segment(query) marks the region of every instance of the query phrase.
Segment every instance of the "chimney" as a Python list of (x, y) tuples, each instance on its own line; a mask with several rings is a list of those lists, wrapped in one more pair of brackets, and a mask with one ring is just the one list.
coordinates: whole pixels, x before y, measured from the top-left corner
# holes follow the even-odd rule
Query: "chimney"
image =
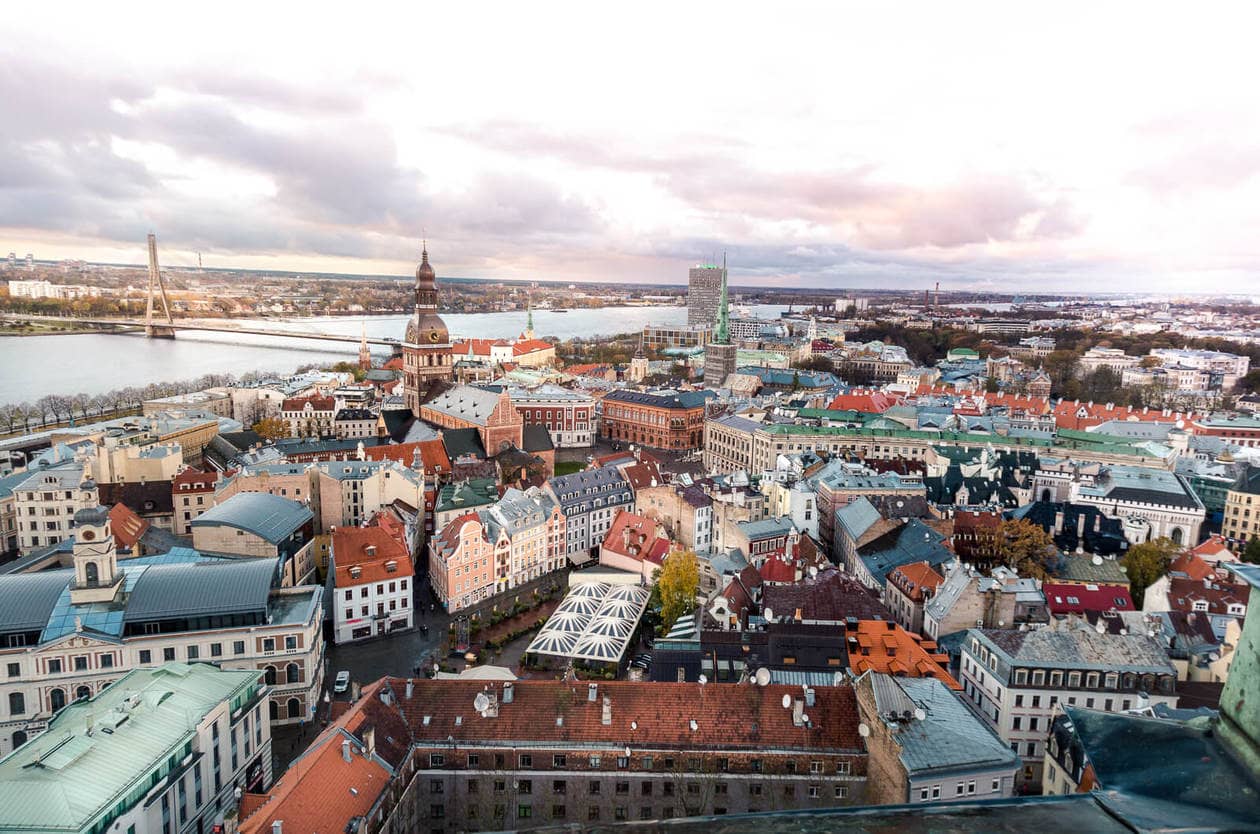
[(342, 757), (345, 762), (351, 762), (351, 744), (349, 740), (342, 740)]
[(612, 705), (610, 696), (604, 695), (602, 703), (602, 709), (601, 724), (606, 726), (612, 724)]
[(364, 749), (363, 754), (365, 758), (369, 758), (375, 754), (375, 728), (370, 726), (365, 728), (363, 737)]
[(792, 714), (793, 725), (798, 727), (803, 726), (804, 722), (803, 718), (805, 702), (800, 698), (793, 699)]
[(805, 705), (812, 708), (815, 704), (815, 690), (811, 687), (805, 689), (804, 696), (805, 694)]
[(408, 679), (406, 682), (406, 687), (405, 691), (406, 697), (409, 701), (413, 696), (414, 688), (414, 684), (412, 679)]
[(272, 822), (271, 830), (272, 834), (283, 834), (283, 820), (276, 820)]
[(503, 703), (508, 704), (512, 703), (514, 698), (514, 687), (512, 682), (505, 682), (503, 686)]
[(1061, 508), (1056, 511), (1054, 525), (1054, 536), (1061, 534), (1064, 522), (1064, 512)]
[(597, 698), (598, 685), (595, 683), (588, 683), (588, 702), (595, 702)]

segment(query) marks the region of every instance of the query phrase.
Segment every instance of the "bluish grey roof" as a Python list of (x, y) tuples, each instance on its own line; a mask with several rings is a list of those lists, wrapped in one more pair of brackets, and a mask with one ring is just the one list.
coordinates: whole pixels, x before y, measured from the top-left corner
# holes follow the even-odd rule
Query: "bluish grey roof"
[(925, 561), (935, 568), (954, 559), (956, 555), (943, 544), (943, 536), (918, 519), (912, 519), (894, 532), (879, 537), (862, 548), (859, 557), (871, 575), (883, 585), (888, 574), (896, 568), (916, 562)]
[(753, 540), (773, 536), (788, 534), (795, 527), (790, 517), (771, 518), (754, 521), (737, 522), (737, 526), (749, 540)]
[(310, 509), (303, 505), (289, 499), (264, 493), (238, 493), (190, 522), (192, 527), (229, 526), (252, 533), (273, 544), (278, 544), (314, 517)]
[(852, 539), (857, 540), (875, 524), (883, 518), (871, 502), (864, 497), (860, 497), (836, 511), (836, 521)]
[(629, 484), (619, 469), (610, 466), (587, 469), (567, 475), (554, 477), (547, 484), (548, 491), (555, 497), (566, 517), (591, 511), (595, 498), (601, 498), (604, 506), (618, 506), (631, 503), (634, 499)]
[(882, 718), (889, 711), (903, 712), (908, 702), (911, 713), (916, 707), (923, 710), (925, 718), (898, 722), (895, 738), (901, 749), (899, 757), (911, 778), (928, 771), (970, 770), (1008, 768), (1014, 771), (1019, 764), (1019, 757), (984, 724), (943, 684), (935, 678), (895, 677), (872, 672), (876, 704)]
[(49, 614), (69, 582), (72, 573), (62, 570), (28, 574), (17, 574), (0, 577), (0, 633), (42, 630), (48, 622)]
[(179, 618), (200, 615), (241, 613), (265, 609), (276, 571), (276, 558), (243, 558), (232, 560), (204, 561), (192, 563), (152, 565), (145, 570), (127, 600), (125, 622)]

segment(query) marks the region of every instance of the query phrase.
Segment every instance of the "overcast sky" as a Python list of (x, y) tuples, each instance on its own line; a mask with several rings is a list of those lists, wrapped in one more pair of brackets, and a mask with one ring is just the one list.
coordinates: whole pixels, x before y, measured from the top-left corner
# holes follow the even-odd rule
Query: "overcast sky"
[(439, 275), (543, 279), (682, 282), (688, 265), (728, 251), (733, 282), (827, 287), (888, 286), (1037, 290), (1255, 291), (1260, 284), (1260, 67), (1251, 6), (1045, 3), (854, 3), (414, 4), (391, 11), (377, 4), (253, 4), (26, 4), (0, 22), (0, 249), (40, 257), (142, 262), (145, 233), (156, 231), (166, 263), (264, 268), (405, 274), (413, 270), (424, 233)]

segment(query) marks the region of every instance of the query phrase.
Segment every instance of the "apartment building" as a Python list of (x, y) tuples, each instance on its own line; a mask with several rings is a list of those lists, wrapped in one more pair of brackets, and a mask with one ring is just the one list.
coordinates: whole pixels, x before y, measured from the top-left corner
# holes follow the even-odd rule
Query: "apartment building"
[(414, 588), (414, 568), (406, 546), (382, 526), (369, 527), (340, 527), (332, 533), (329, 555), (329, 571), (332, 583), (333, 640), (339, 644), (410, 629), (414, 626), (413, 596)]
[(1059, 704), (1115, 712), (1162, 703), (1175, 708), (1177, 671), (1159, 644), (1144, 634), (1110, 634), (1104, 626), (1101, 632), (1079, 618), (1069, 617), (1035, 629), (970, 629), (963, 643), (960, 668), (963, 691), (978, 715), (1022, 758), (1023, 766), (1017, 783), (1020, 788), (1036, 789), (1041, 784), (1045, 744)]
[(333, 422), (336, 411), (336, 399), (331, 396), (312, 395), (285, 399), (280, 406), (279, 417), (288, 424), (290, 436), (313, 438), (333, 436)]
[(178, 536), (191, 536), (191, 521), (214, 506), (215, 492), (219, 477), (218, 472), (202, 472), (187, 467), (175, 476), (171, 483), (173, 513), (172, 530)]
[(35, 468), (11, 487), (14, 499), (13, 508), (16, 525), (19, 551), (24, 555), (45, 547), (56, 544), (70, 537), (74, 516), (79, 510), (96, 506), (99, 502), (98, 485), (86, 475), (84, 465), (78, 462), (68, 462), (46, 468)]
[(572, 564), (584, 564), (593, 560), (618, 511), (623, 508), (633, 508), (635, 496), (630, 484), (621, 470), (615, 467), (595, 467), (567, 475), (551, 478), (544, 487), (551, 499), (558, 504), (565, 521), (567, 557)]
[(545, 426), (557, 448), (587, 447), (592, 445), (596, 430), (594, 398), (584, 392), (547, 384), (532, 388), (512, 388), (508, 390), (510, 400), (525, 424)]

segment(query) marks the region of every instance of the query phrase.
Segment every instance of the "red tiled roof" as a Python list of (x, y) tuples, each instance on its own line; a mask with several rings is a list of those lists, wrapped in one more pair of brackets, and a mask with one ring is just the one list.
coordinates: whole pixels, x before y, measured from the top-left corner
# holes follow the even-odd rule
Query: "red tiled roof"
[(1216, 570), (1205, 559), (1201, 558), (1192, 551), (1188, 551), (1179, 555), (1169, 566), (1168, 573), (1172, 575), (1181, 574), (1190, 579), (1200, 581), (1213, 577)]
[(924, 601), (924, 589), (934, 591), (944, 582), (944, 578), (931, 567), (930, 563), (923, 561), (897, 567), (888, 576), (888, 580), (914, 601)]
[(879, 672), (910, 677), (934, 677), (956, 691), (962, 688), (948, 672), (948, 655), (938, 651), (936, 643), (910, 633), (890, 620), (862, 620), (850, 635), (850, 640), (856, 639), (856, 646), (850, 641), (849, 659), (854, 672), (860, 674), (872, 669)]
[[(401, 545), (389, 531), (380, 527), (339, 527), (332, 533), (332, 551), (336, 566), (335, 587), (346, 587), (409, 577), (415, 573), (405, 546)], [(395, 570), (387, 569), (386, 562), (396, 562)], [(359, 576), (353, 576), (352, 570), (355, 566), (361, 570)], [(368, 553), (368, 547), (375, 547), (375, 553)]]
[(323, 397), (315, 395), (306, 397), (296, 397), (283, 400), (281, 411), (303, 411), (308, 401), (315, 411), (325, 411), (332, 412), (335, 408), (335, 399), (331, 397)]
[(1215, 561), (1236, 561), (1237, 557), (1230, 551), (1224, 537), (1218, 534), (1214, 534), (1188, 552), (1200, 558)]
[(391, 358), (384, 363), (381, 367), (382, 370), (388, 370), (403, 371), (404, 369), (403, 357), (397, 356)]
[(844, 394), (837, 395), (827, 406), (830, 410), (849, 410), (867, 413), (882, 413), (900, 402), (901, 398), (890, 395), (880, 391), (851, 391)]
[(791, 583), (797, 580), (796, 566), (790, 562), (777, 558), (769, 558), (758, 569), (762, 581), (769, 583)]
[(1205, 580), (1199, 581), (1174, 577), (1170, 577), (1168, 598), (1172, 611), (1193, 612), (1195, 602), (1207, 602), (1207, 613), (1218, 614), (1229, 614), (1228, 608), (1232, 604), (1248, 605), (1250, 586), (1246, 584), (1216, 583)]
[(386, 460), (397, 461), (408, 467), (413, 466), (416, 450), (419, 450), (422, 464), (426, 472), (446, 474), (451, 471), (451, 464), (441, 438), (416, 442), (368, 447), (364, 449), (366, 459), (375, 461)]
[[(244, 803), (239, 831), (243, 834), (270, 834), (272, 823), (282, 819), (285, 831), (302, 832), (339, 832), (345, 830), (352, 819), (367, 816), (390, 783), (392, 773), (380, 760), (365, 757), (363, 746), (338, 723), (322, 733), (276, 782), (265, 796)], [(351, 743), (350, 762), (344, 760), (343, 741)]]
[(639, 560), (661, 564), (670, 547), (668, 538), (657, 536), (657, 523), (652, 519), (623, 510), (619, 510), (602, 544), (603, 548), (620, 555)]
[(553, 345), (541, 339), (529, 339), (527, 340), (520, 340), (513, 344), (513, 356), (521, 356), (530, 353), (551, 349)]
[(643, 461), (623, 468), (622, 472), (634, 490), (662, 484), (664, 479), (657, 464), (653, 461)]
[(172, 490), (176, 493), (184, 493), (213, 492), (219, 476), (218, 472), (202, 472), (191, 468), (187, 468), (177, 474), (172, 481)]
[(608, 371), (609, 366), (605, 364), (579, 364), (569, 365), (564, 367), (564, 372), (571, 375), (578, 376), (585, 376), (589, 375), (602, 376)]
[(1067, 429), (1079, 430), (1113, 420), (1127, 420), (1164, 423), (1174, 423), (1180, 420), (1190, 421), (1194, 412), (1179, 412), (1155, 410), (1146, 408), (1136, 409), (1130, 406), (1123, 407), (1112, 404), (1060, 400), (1053, 409), (1057, 427)]
[(1135, 607), (1127, 589), (1112, 585), (1087, 585), (1044, 582), (1041, 590), (1046, 598), (1048, 610), (1053, 614), (1082, 613), (1089, 611), (1134, 611)]
[[(703, 687), (694, 683), (601, 681), (596, 684), (596, 700), (589, 701), (587, 683), (536, 679), (513, 681), (514, 699), (509, 705), (500, 697), (497, 717), (481, 717), (472, 707), (475, 696), (486, 688), (485, 681), (415, 680), (413, 698), (399, 697), (398, 702), (420, 744), (447, 745), (448, 736), (456, 742), (502, 743), (505, 738), (541, 743), (605, 745), (610, 751), (643, 744), (666, 749), (710, 748), (760, 750), (770, 746), (803, 746), (821, 750), (865, 750), (857, 729), (859, 720), (853, 688), (847, 684), (814, 688), (815, 705), (808, 708), (810, 727), (793, 726), (793, 710), (782, 708), (782, 696), (801, 697), (801, 687), (788, 685)], [(608, 697), (612, 723), (602, 723), (604, 697)], [(393, 692), (404, 693), (404, 686), (392, 681)]]
[(140, 518), (136, 513), (124, 504), (118, 502), (109, 511), (110, 524), (117, 547), (133, 548), (150, 525), (149, 521)]

